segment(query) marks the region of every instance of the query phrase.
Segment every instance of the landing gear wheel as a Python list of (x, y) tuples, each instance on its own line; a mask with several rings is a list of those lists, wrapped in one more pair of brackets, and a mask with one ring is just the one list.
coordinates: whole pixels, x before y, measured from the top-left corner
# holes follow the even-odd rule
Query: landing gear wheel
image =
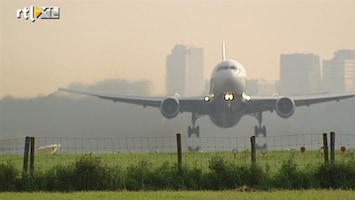
[[(190, 126), (188, 126), (188, 138), (190, 138), (194, 135), (197, 139), (200, 135), (200, 131), (199, 126), (196, 126), (195, 128), (195, 123), (199, 116), (198, 114), (194, 113), (192, 113), (192, 119), (191, 117), (192, 123), (192, 127)], [(194, 147), (196, 146), (189, 146), (188, 149), (190, 151), (195, 151), (195, 152), (200, 150), (200, 147), (198, 146)]]
[(188, 149), (190, 152), (199, 152), (200, 150), (200, 146), (194, 147), (189, 146)]
[(261, 135), (262, 133), (265, 138), (266, 136), (266, 132), (267, 134), (266, 129), (266, 128), (267, 127), (263, 126), (261, 131)]
[[(255, 137), (259, 137), (260, 135), (264, 137), (265, 138), (267, 134), (266, 128), (263, 124), (262, 126), (262, 113), (260, 112), (252, 115), (258, 120), (258, 125), (257, 125), (254, 127)], [(267, 151), (267, 145), (265, 142), (261, 147), (258, 143), (257, 148), (258, 149), (262, 149), (266, 151)]]
[(200, 133), (199, 135), (199, 126), (198, 126), (194, 128), (190, 126), (188, 128), (188, 137), (192, 137), (190, 136), (195, 135), (197, 137), (199, 137)]
[(262, 135), (265, 137), (266, 137), (266, 132), (267, 134), (266, 127), (264, 126), (260, 127), (256, 126), (254, 128), (255, 136), (259, 137), (257, 136)]
[[(200, 134), (199, 133), (199, 126), (198, 126), (194, 128), (190, 126), (188, 128), (188, 137), (191, 138), (192, 136), (196, 136), (196, 138), (198, 138)], [(194, 152), (200, 151), (200, 147), (198, 146), (190, 146), (189, 145), (188, 150)]]

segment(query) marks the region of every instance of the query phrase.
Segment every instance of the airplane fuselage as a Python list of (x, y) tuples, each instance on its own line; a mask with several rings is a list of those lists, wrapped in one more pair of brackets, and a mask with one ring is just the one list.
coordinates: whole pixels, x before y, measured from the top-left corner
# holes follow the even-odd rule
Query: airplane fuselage
[(211, 102), (210, 103), (210, 111), (209, 116), (211, 121), (216, 125), (223, 128), (227, 128), (235, 126), (239, 122), (241, 118), (244, 114), (244, 107), (243, 105), (245, 102), (242, 97), (242, 94), (245, 94), (246, 84), (246, 73), (245, 69), (241, 64), (236, 61), (232, 60), (225, 60), (218, 64), (217, 64), (212, 73), (210, 85)]

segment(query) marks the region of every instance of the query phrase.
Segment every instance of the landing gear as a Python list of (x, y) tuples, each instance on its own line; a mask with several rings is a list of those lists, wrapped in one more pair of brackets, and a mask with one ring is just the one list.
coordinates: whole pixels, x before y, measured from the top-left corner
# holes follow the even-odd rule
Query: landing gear
[[(266, 138), (267, 133), (266, 128), (263, 124), (262, 126), (262, 112), (260, 112), (253, 115), (255, 116), (258, 121), (258, 126), (255, 126), (254, 128), (256, 138), (257, 137), (262, 137)], [(267, 147), (267, 144), (265, 143), (262, 145), (257, 144), (257, 149), (265, 149), (266, 151)]]
[(262, 126), (262, 113), (261, 112), (254, 114), (254, 115), (258, 121), (258, 125), (260, 126), (255, 126), (254, 131), (255, 129), (255, 135), (257, 138), (260, 134), (264, 136), (265, 138), (266, 136), (266, 128), (263, 124)]
[(266, 137), (266, 127), (264, 126), (260, 127), (262, 126), (257, 127), (259, 126), (255, 126), (254, 128), (255, 132), (255, 136), (259, 137), (257, 136), (261, 135), (263, 136)]
[[(191, 119), (192, 123), (192, 127), (190, 126), (188, 126), (188, 138), (192, 138), (190, 137), (195, 136), (197, 138), (199, 138), (200, 134), (199, 130), (199, 126), (196, 126), (195, 128), (196, 121), (200, 116), (199, 114), (193, 113), (192, 112), (192, 117)], [(189, 146), (188, 149), (189, 151), (193, 151), (196, 152), (200, 150), (200, 146)]]
[(190, 137), (194, 135), (197, 137), (199, 137), (199, 126), (196, 127), (192, 126), (194, 127), (188, 126), (188, 137)]

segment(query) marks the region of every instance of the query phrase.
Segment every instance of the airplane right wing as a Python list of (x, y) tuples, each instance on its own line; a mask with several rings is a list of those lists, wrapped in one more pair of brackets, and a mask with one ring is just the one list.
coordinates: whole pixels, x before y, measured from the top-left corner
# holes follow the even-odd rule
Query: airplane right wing
[(332, 101), (338, 101), (344, 99), (351, 98), (355, 96), (355, 93), (351, 93), (349, 94), (342, 94), (328, 95), (330, 94), (322, 95), (300, 96), (283, 97), (278, 96), (266, 97), (251, 97), (251, 101), (247, 103), (246, 104), (247, 109), (246, 110), (246, 114), (250, 114), (267, 111), (273, 111), (277, 109), (278, 101), (282, 99), (284, 99), (294, 104), (295, 107), (302, 106), (308, 106), (312, 104), (322, 103)]

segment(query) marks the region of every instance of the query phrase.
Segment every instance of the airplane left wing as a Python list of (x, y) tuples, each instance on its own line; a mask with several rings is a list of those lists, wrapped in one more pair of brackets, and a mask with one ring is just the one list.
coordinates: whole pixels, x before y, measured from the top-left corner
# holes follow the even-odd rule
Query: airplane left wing
[(57, 90), (67, 92), (85, 95), (98, 97), (102, 99), (114, 101), (112, 102), (122, 102), (140, 105), (143, 105), (144, 107), (148, 106), (155, 107), (159, 107), (162, 100), (162, 98), (146, 97), (134, 97), (130, 96), (116, 95), (108, 94), (100, 92), (92, 91), (85, 91), (62, 88), (60, 88)]
[[(344, 99), (351, 98), (355, 96), (355, 93), (351, 93), (349, 94), (342, 94), (328, 95), (330, 94), (323, 95), (301, 96), (297, 96), (287, 97), (285, 98), (289, 98), (293, 100), (296, 107), (301, 106), (308, 106), (312, 104), (322, 103), (332, 101), (338, 101), (342, 99)], [(276, 108), (276, 104), (278, 100), (283, 97), (277, 96), (274, 96), (270, 97), (251, 97), (251, 101), (247, 103), (246, 104), (247, 109), (246, 110), (246, 114), (250, 114), (267, 111), (274, 111)]]
[[(98, 97), (102, 99), (114, 101), (112, 102), (121, 102), (139, 105), (160, 108), (161, 104), (167, 97), (146, 97), (132, 96), (116, 95), (93, 91), (85, 91), (62, 88), (59, 88), (58, 91), (62, 91), (79, 94)], [(180, 107), (180, 112), (192, 112), (202, 114), (208, 114), (208, 107), (206, 103), (204, 102), (203, 97), (177, 97), (175, 98), (179, 101)]]

